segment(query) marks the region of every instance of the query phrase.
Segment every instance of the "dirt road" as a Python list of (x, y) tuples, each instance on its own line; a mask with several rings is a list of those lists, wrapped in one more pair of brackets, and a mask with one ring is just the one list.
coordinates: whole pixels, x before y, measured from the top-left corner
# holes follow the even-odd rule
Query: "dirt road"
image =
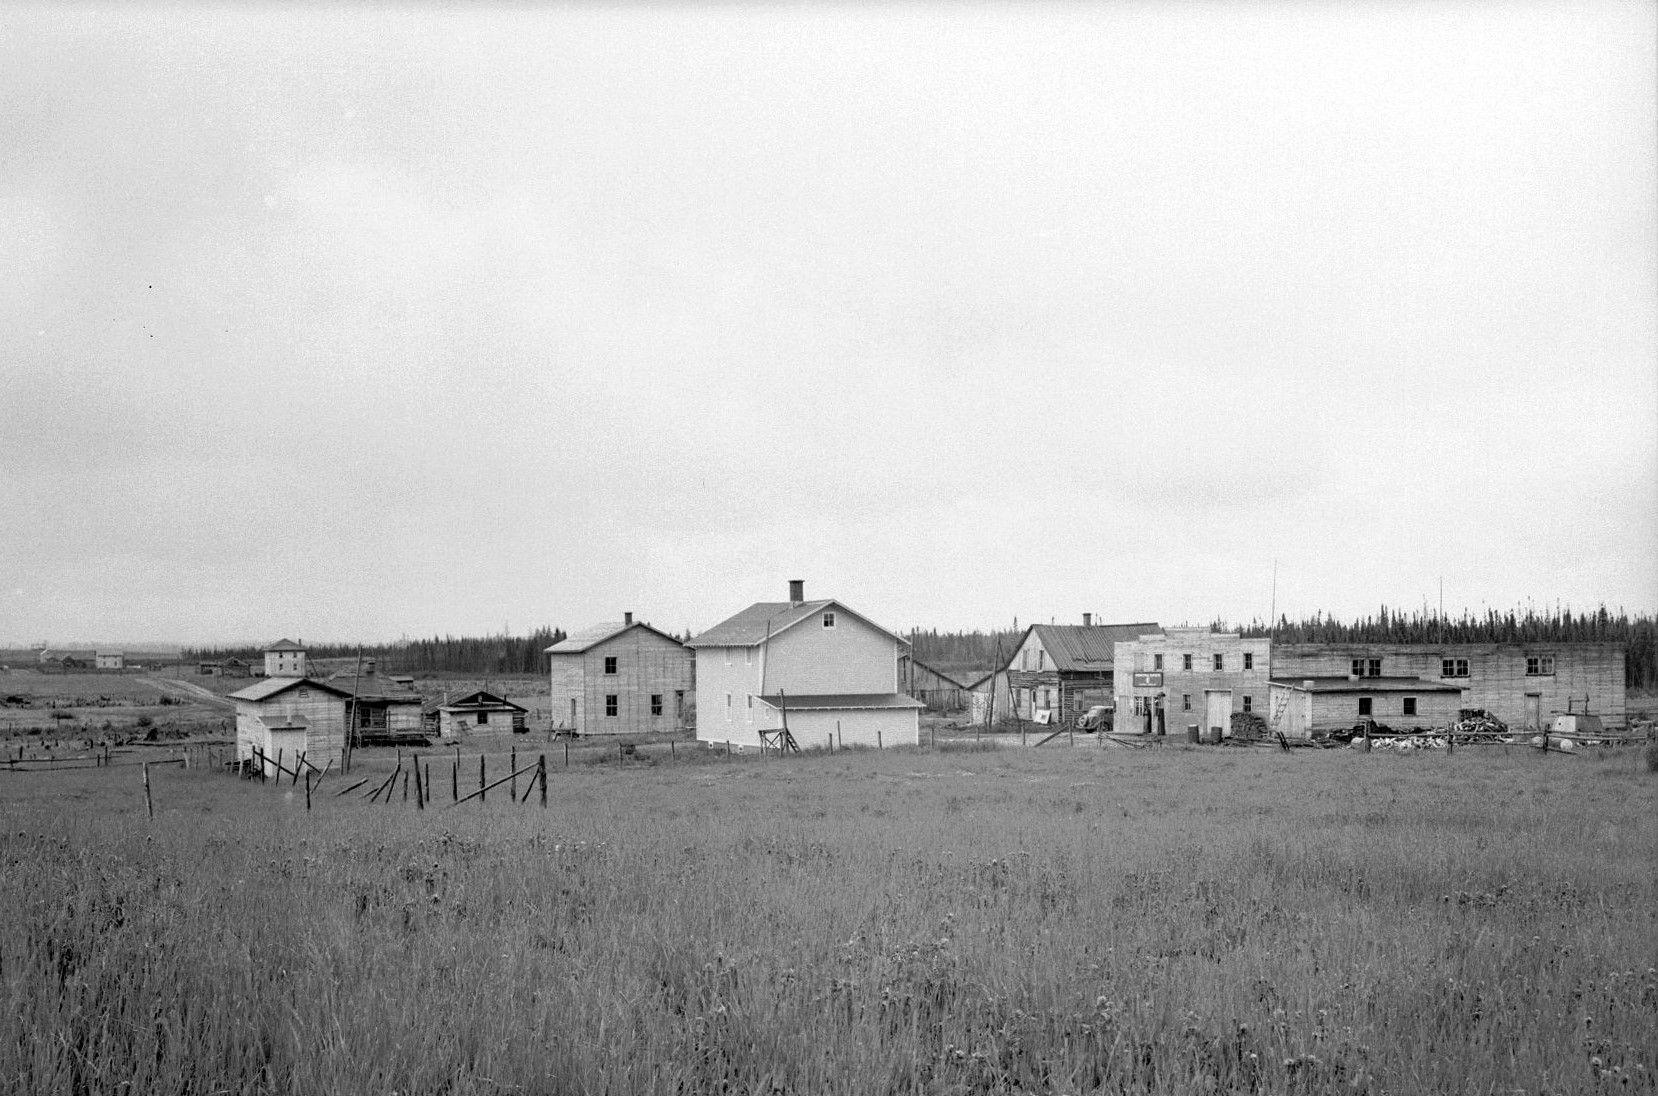
[(214, 706), (226, 709), (234, 709), (235, 703), (203, 687), (188, 682), (172, 679), (145, 678), (164, 694), (180, 699), (207, 703)]

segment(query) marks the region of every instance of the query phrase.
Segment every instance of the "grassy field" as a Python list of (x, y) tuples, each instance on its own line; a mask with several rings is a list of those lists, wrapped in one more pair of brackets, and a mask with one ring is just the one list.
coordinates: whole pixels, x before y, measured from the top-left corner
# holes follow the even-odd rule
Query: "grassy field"
[[(307, 814), (303, 791), (177, 768), (151, 772), (157, 815), (149, 822), (136, 769), (0, 776), (0, 1092), (606, 1093), (1652, 1093), (1658, 1061), (1658, 781), (1636, 749), (1560, 757), (1520, 748), (1409, 756), (1182, 748), (1140, 751), (971, 749), (964, 747), (760, 759), (681, 749), (678, 759), (554, 767), (548, 809), (503, 794), (449, 809), (445, 769), (438, 810), (333, 797), (329, 778)], [(375, 757), (353, 777), (391, 769)]]

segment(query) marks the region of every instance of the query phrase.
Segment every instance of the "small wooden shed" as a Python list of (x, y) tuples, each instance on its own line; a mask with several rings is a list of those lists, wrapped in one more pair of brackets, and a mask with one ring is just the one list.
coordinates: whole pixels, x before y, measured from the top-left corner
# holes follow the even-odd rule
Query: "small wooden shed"
[(514, 732), (523, 732), (526, 728), (527, 709), (496, 694), (482, 690), (478, 690), (442, 704), (437, 708), (439, 736), (445, 740), (452, 740), (479, 730), (496, 730), (507, 728)]

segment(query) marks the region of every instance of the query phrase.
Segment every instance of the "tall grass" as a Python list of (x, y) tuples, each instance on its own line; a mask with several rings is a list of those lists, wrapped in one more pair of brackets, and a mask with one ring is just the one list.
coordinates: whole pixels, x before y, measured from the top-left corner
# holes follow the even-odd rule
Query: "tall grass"
[(0, 782), (0, 1090), (24, 1092), (1209, 1093), (1653, 1091), (1658, 1018), (1657, 790), (1633, 750), (1598, 765), (1522, 752), (1426, 758), (1188, 750), (1126, 754), (1079, 751), (867, 752), (683, 766), (578, 768), (554, 774), (551, 810), (499, 801), (424, 812), (325, 798), (307, 815), (301, 796), (204, 772), (160, 774), (153, 826), (133, 780), (105, 772)]

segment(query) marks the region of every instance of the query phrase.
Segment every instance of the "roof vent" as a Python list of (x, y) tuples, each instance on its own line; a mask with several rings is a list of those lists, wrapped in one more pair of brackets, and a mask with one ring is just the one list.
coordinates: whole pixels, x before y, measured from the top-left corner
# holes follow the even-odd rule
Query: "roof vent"
[(633, 613), (627, 610), (624, 614), (624, 625), (632, 625), (633, 621)]
[(799, 579), (789, 580), (789, 600), (793, 605), (798, 605), (804, 601), (804, 581)]
[(1082, 615), (1082, 622), (1084, 627), (1088, 627), (1092, 625), (1092, 614), (1088, 612), (1084, 612)]

